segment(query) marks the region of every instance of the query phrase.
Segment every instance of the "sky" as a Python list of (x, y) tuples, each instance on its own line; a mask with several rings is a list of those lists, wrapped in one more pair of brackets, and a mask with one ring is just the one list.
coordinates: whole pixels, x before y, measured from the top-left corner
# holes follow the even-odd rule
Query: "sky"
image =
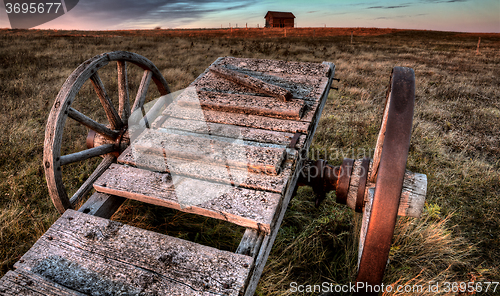
[[(500, 0), (408, 0), (404, 1), (338, 0), (266, 0), (262, 1), (250, 0), (86, 0), (80, 0), (76, 6), (59, 17), (34, 28), (43, 29), (108, 30), (129, 29), (178, 28), (205, 28), (236, 27), (252, 27), (263, 26), (265, 22), (264, 17), (267, 11), (290, 11), (296, 16), (295, 23), (297, 27), (368, 27), (470, 32), (500, 33)], [(12, 0), (0, 0), (0, 28), (11, 28), (4, 3)]]

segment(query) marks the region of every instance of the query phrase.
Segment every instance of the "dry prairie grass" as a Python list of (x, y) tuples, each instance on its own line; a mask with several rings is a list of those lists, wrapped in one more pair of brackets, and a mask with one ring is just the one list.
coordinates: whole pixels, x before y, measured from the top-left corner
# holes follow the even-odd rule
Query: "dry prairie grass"
[[(0, 210), (0, 276), (4, 274), (52, 223), (58, 216), (48, 196), (41, 164), (45, 123), (52, 104), (63, 82), (78, 65), (94, 55), (113, 50), (127, 50), (143, 55), (155, 63), (174, 91), (185, 87), (219, 56), (229, 56), (321, 62), (330, 61), (336, 63), (339, 91), (331, 91), (311, 151), (311, 156), (324, 158), (337, 166), (344, 157), (373, 149), (378, 131), (383, 101), (392, 66), (411, 66), (416, 72), (416, 106), (408, 169), (426, 174), (429, 182), (426, 209), (421, 219), (399, 219), (384, 283), (426, 283), (432, 280), (467, 281), (500, 280), (500, 157), (500, 52), (499, 34), (481, 35), (481, 55), (475, 53), (478, 35), (420, 31), (382, 30), (361, 36), (355, 33), (354, 43), (350, 44), (350, 29), (324, 30), (317, 28), (307, 37), (296, 36), (281, 38), (280, 31), (269, 31), (265, 38), (255, 29), (254, 35), (242, 35), (246, 29), (213, 31), (173, 30), (90, 32), (0, 30)], [(359, 220), (350, 210), (327, 199), (319, 209), (313, 207), (311, 188), (301, 188), (290, 206), (258, 288), (257, 295), (289, 295), (289, 283), (312, 284), (324, 282), (347, 283), (355, 277)], [(113, 219), (228, 250), (235, 250), (243, 230), (222, 222), (128, 201)], [(65, 174), (75, 187), (87, 178), (95, 163), (72, 166)], [(82, 149), (85, 131), (74, 129), (66, 145), (67, 150)], [(102, 76), (110, 93), (116, 89), (116, 79), (111, 69)], [(140, 80), (137, 76), (131, 86), (136, 87)], [(81, 108), (92, 108), (82, 103)]]

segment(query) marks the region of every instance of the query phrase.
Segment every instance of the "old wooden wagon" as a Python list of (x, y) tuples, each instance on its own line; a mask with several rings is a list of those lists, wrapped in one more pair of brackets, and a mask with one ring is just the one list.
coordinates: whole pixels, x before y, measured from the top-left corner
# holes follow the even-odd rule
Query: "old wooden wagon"
[[(336, 200), (363, 214), (363, 223), (360, 235), (358, 281), (380, 285), (385, 268), (397, 215), (419, 217), (425, 198), (426, 176), (405, 170), (411, 134), (414, 98), (414, 75), (411, 69), (394, 67), (373, 161), (367, 158), (357, 160), (345, 159), (341, 166), (334, 167), (321, 160), (305, 159), (334, 79), (335, 67), (332, 63), (305, 63), (226, 57), (218, 59), (186, 89), (173, 95), (159, 70), (147, 59), (134, 53), (118, 51), (98, 55), (79, 66), (65, 82), (55, 101), (48, 120), (43, 161), (51, 199), (62, 215), (0, 281), (0, 294), (12, 295), (253, 295), (290, 200), (300, 184), (312, 185), (320, 201), (329, 190), (336, 190)], [(227, 221), (247, 228), (236, 252), (224, 251), (185, 240), (126, 225), (109, 220), (126, 198)], [(63, 167), (98, 156), (102, 157), (101, 163), (70, 198), (66, 191)], [(89, 79), (97, 95), (108, 123), (99, 122), (76, 107), (76, 96)], [(87, 150), (68, 154), (62, 150), (65, 128), (69, 123), (82, 125), (88, 129)], [(117, 94), (107, 93), (98, 71), (110, 62), (117, 65)], [(143, 68), (143, 75), (135, 99), (131, 100), (129, 93), (128, 65)], [(149, 89), (156, 89), (161, 97), (146, 107), (145, 101)], [(111, 102), (117, 96), (118, 107)]]

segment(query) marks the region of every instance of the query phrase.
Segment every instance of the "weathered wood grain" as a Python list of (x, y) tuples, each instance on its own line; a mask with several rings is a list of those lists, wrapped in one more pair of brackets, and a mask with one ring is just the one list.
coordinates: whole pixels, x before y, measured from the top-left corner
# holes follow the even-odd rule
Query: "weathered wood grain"
[(260, 230), (269, 233), (271, 223), (281, 199), (281, 195), (276, 193), (240, 188), (218, 183), (161, 173), (120, 165), (113, 164), (94, 184), (96, 191), (167, 207), (186, 212), (228, 221), (243, 226)]
[(137, 109), (141, 108), (144, 105), (148, 89), (153, 76), (153, 72), (150, 70), (145, 70), (140, 84), (137, 93), (134, 103), (131, 109), (131, 112), (133, 112)]
[(163, 115), (181, 119), (202, 121), (216, 123), (240, 126), (268, 130), (292, 133), (299, 132), (306, 134), (308, 133), (309, 126), (308, 122), (295, 121), (261, 116), (226, 112), (207, 110), (193, 109), (179, 106), (175, 103), (167, 107), (163, 113)]
[(120, 60), (117, 63), (118, 85), (119, 110), (118, 111), (122, 121), (127, 124), (131, 111), (129, 96), (128, 80), (127, 69), (127, 62)]
[(383, 116), (380, 129), (375, 148), (373, 159), (373, 168), (369, 177), (369, 181), (374, 183), (376, 180), (379, 166), (385, 137), (387, 121), (388, 117), (390, 101), (391, 99), (391, 95), (389, 91), (386, 99)]
[(114, 151), (114, 144), (107, 144), (103, 145), (81, 151), (66, 155), (62, 155), (60, 158), (60, 164), (61, 166), (72, 163), (85, 160), (94, 157), (109, 153)]
[(111, 127), (111, 129), (115, 130), (120, 128), (123, 126), (123, 122), (121, 121), (120, 117), (117, 112), (108, 96), (103, 83), (96, 71), (90, 78), (91, 81), (103, 107)]
[(237, 249), (236, 253), (250, 256), (255, 257), (258, 253), (262, 243), (266, 235), (266, 234), (257, 230), (253, 229), (247, 228)]
[(58, 284), (52, 282), (38, 275), (19, 269), (15, 271), (8, 271), (0, 280), (0, 295), (11, 296), (17, 296), (21, 295), (30, 296), (44, 296), (48, 295), (59, 296), (82, 296), (86, 295), (67, 288)]
[(366, 201), (365, 206), (363, 210), (362, 223), (360, 231), (360, 235), (358, 249), (358, 261), (357, 265), (359, 270), (359, 265), (360, 261), (363, 251), (366, 238), (366, 235), (371, 215), (373, 200), (375, 189), (373, 186), (372, 188), (368, 188), (366, 197)]
[(102, 135), (111, 140), (115, 140), (119, 135), (119, 132), (114, 130), (109, 129), (109, 128), (102, 124), (97, 122), (83, 114), (75, 109), (70, 107), (67, 112), (69, 117), (77, 121), (88, 128)]
[(258, 115), (285, 119), (300, 120), (303, 113), (305, 104), (304, 100), (298, 99), (291, 99), (285, 102), (272, 97), (257, 96), (238, 94), (233, 94), (211, 91), (205, 91), (201, 90), (197, 92), (197, 97), (182, 98), (176, 102), (179, 106), (201, 108), (204, 110), (210, 110), (248, 114)]
[(259, 173), (263, 173), (275, 175), (279, 174), (281, 169), (281, 165), (286, 156), (286, 148), (263, 147), (250, 145), (245, 145), (240, 141), (229, 139), (229, 141), (218, 140), (213, 137), (207, 137), (187, 135), (182, 135), (150, 129), (146, 129), (132, 144), (134, 154), (150, 154), (162, 156), (167, 164), (170, 159), (180, 159), (191, 162), (193, 161), (226, 167), (232, 167)]
[[(294, 75), (288, 75), (284, 74), (276, 75), (273, 73), (260, 73), (238, 69), (239, 72), (256, 77), (260, 79), (279, 86), (289, 91), (294, 99), (299, 99), (307, 101), (317, 102), (320, 100), (322, 88), (328, 81), (327, 77), (322, 78), (318, 77), (306, 77)], [(232, 94), (238, 94), (260, 96), (269, 96), (264, 92), (257, 89), (253, 89), (233, 82), (215, 74), (210, 71), (204, 73), (194, 82), (190, 85), (195, 86), (197, 91), (211, 91)]]
[(290, 176), (292, 164), (289, 162), (285, 162), (280, 174), (276, 176), (240, 170), (232, 168), (229, 171), (227, 167), (209, 164), (202, 162), (187, 162), (182, 160), (168, 159), (168, 167), (163, 157), (146, 154), (134, 154), (130, 146), (118, 158), (119, 163), (163, 173), (170, 173), (187, 177), (209, 181), (226, 184), (234, 184), (238, 187), (259, 190), (263, 190), (282, 194)]
[(278, 86), (274, 85), (248, 75), (242, 74), (238, 72), (219, 65), (210, 65), (209, 70), (223, 77), (236, 83), (264, 93), (280, 99), (284, 101), (287, 101), (292, 98), (292, 94), (287, 90)]
[[(281, 132), (231, 125), (207, 122), (202, 121), (169, 117), (164, 120), (160, 120), (162, 125), (152, 125), (153, 128), (163, 128), (169, 130), (175, 130), (219, 136), (229, 138), (240, 139), (244, 141), (249, 141), (261, 143), (267, 143), (287, 146), (293, 138), (294, 133)], [(296, 148), (302, 148), (306, 139), (306, 135), (302, 135), (297, 143)]]
[(87, 295), (226, 295), (239, 295), (244, 289), (245, 281), (253, 261), (251, 257), (220, 250), (153, 232), (140, 229), (112, 221), (69, 210), (64, 213), (20, 260), (14, 266), (34, 273), (61, 285)]
[(219, 61), (218, 65), (226, 65), (258, 72), (268, 72), (299, 75), (313, 77), (329, 77), (331, 74), (329, 65), (309, 62), (299, 62), (278, 60), (264, 59), (241, 58), (229, 57), (225, 57)]

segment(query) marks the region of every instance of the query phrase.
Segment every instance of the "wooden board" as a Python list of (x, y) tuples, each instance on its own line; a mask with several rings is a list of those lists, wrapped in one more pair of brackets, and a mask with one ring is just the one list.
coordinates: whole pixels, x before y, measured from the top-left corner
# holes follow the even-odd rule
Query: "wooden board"
[[(211, 66), (222, 66), (287, 90), (291, 93), (293, 98), (314, 101), (319, 101), (325, 88), (329, 81), (329, 71), (331, 71), (329, 65), (313, 63), (299, 63), (257, 59), (246, 59), (226, 57), (227, 58), (221, 58), (214, 62)], [(198, 77), (192, 85), (198, 90), (214, 91), (233, 94), (267, 95), (265, 91), (261, 91), (250, 88), (221, 77), (208, 70)]]
[[(196, 120), (184, 119), (169, 117), (162, 120), (155, 121), (158, 125), (153, 124), (152, 128), (160, 128), (170, 130), (185, 131), (195, 133), (207, 134), (229, 138), (237, 138), (245, 141), (249, 141), (259, 143), (266, 143), (287, 146), (293, 138), (294, 133), (281, 132), (231, 125), (207, 122)], [(302, 148), (306, 139), (306, 135), (302, 135), (297, 143), (296, 148)]]
[(309, 122), (296, 121), (267, 117), (261, 116), (226, 112), (207, 110), (202, 110), (201, 113), (199, 109), (187, 108), (172, 104), (163, 113), (163, 115), (181, 119), (200, 121), (247, 127), (275, 131), (292, 133), (299, 132), (306, 134), (308, 133), (310, 124)]
[(238, 186), (244, 188), (268, 191), (278, 193), (283, 193), (285, 187), (291, 174), (292, 163), (288, 161), (285, 162), (279, 176), (270, 175), (238, 170), (233, 170), (229, 171), (231, 177), (229, 177), (227, 167), (216, 166), (199, 162), (188, 162), (171, 159), (169, 161), (170, 167), (166, 166), (163, 157), (157, 157), (147, 154), (134, 155), (130, 146), (118, 157), (118, 163), (162, 173), (172, 173), (171, 169), (174, 169), (175, 174), (193, 178), (227, 184), (234, 184), (235, 180), (238, 180)]
[[(94, 183), (94, 188), (99, 192), (115, 195), (148, 203), (167, 207), (187, 212), (228, 221), (242, 226), (261, 230), (267, 233), (270, 229), (270, 225), (281, 201), (281, 194), (234, 187), (222, 184), (196, 179), (181, 177), (174, 180), (170, 174), (164, 174), (126, 166), (114, 164)], [(208, 190), (214, 194), (205, 195), (205, 190)], [(182, 188), (181, 183), (189, 185)]]
[(291, 92), (281, 87), (258, 78), (256, 78), (251, 75), (244, 74), (225, 66), (212, 64), (209, 68), (210, 71), (224, 78), (232, 81), (237, 84), (242, 85), (266, 94), (280, 99), (284, 101), (288, 101), (292, 96)]
[(86, 295), (67, 288), (58, 284), (52, 282), (38, 275), (19, 269), (15, 271), (8, 271), (0, 280), (0, 295), (11, 296), (27, 295), (32, 296), (44, 296), (48, 295), (59, 296), (82, 296)]
[(182, 99), (176, 102), (180, 107), (192, 107), (201, 108), (204, 110), (210, 110), (249, 114), (266, 116), (285, 119), (300, 120), (303, 113), (305, 104), (304, 100), (294, 99), (285, 102), (276, 98), (272, 97), (256, 96), (240, 94), (233, 94), (211, 91), (205, 91), (199, 90), (196, 98)]
[(281, 60), (261, 59), (227, 57), (226, 57), (219, 60), (219, 65), (223, 65), (240, 69), (245, 69), (249, 71), (260, 72), (267, 72), (275, 74), (298, 75), (311, 79), (321, 77), (327, 77), (332, 76), (331, 71), (330, 63), (324, 64), (326, 63), (303, 62), (285, 61)]
[(240, 295), (244, 289), (246, 279), (253, 261), (251, 257), (220, 250), (104, 219), (84, 214), (68, 209), (15, 265), (15, 267), (41, 276), (69, 289), (89, 295)]
[(279, 174), (283, 162), (286, 156), (286, 149), (281, 147), (264, 147), (252, 145), (246, 145), (241, 141), (233, 139), (216, 138), (212, 136), (207, 137), (200, 135), (178, 134), (156, 130), (146, 129), (141, 134), (131, 145), (135, 154), (150, 154), (162, 157), (167, 164), (172, 160), (183, 160), (187, 162), (204, 163), (217, 166), (236, 168), (254, 172), (275, 175)]

